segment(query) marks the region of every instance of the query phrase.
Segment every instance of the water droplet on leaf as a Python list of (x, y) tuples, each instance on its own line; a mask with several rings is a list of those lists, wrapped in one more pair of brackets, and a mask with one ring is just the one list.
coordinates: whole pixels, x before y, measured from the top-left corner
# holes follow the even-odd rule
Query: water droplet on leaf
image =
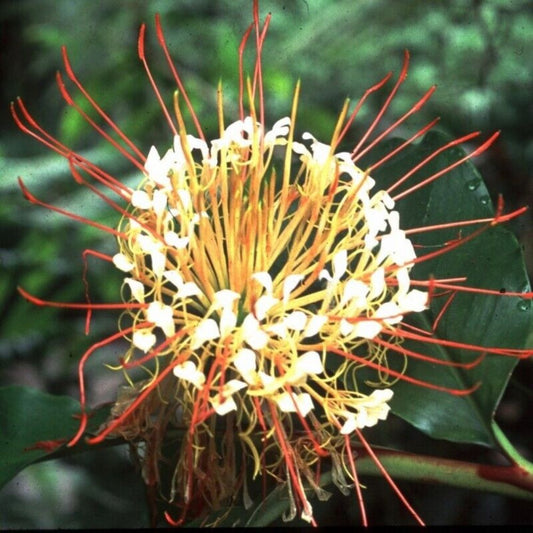
[(475, 178), (468, 181), (467, 181), (466, 185), (469, 191), (474, 191), (479, 187), (482, 182), (483, 181), (479, 178)]
[(525, 300), (525, 299), (518, 302), (517, 306), (520, 311), (527, 311), (529, 310), (531, 306), (531, 302), (529, 300)]

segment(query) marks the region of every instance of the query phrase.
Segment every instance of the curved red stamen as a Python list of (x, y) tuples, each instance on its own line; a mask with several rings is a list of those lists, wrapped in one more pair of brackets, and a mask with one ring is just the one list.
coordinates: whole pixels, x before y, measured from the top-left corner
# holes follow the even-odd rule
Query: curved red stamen
[(480, 364), (485, 357), (485, 352), (483, 352), (473, 360), (469, 362), (457, 362), (440, 359), (407, 349), (400, 345), (395, 345), (394, 343), (390, 343), (378, 337), (375, 337), (374, 342), (391, 350), (398, 353), (434, 364), (450, 367), (469, 369), (473, 368)]
[(456, 389), (438, 385), (416, 379), (374, 362), (366, 358), (355, 355), (337, 348), (327, 346), (328, 351), (332, 352), (367, 366), (401, 380), (418, 386), (451, 394), (455, 396), (466, 396), (471, 394), (481, 386), (480, 382), (476, 383), (472, 386), (466, 389)]
[(489, 347), (436, 338), (416, 334), (399, 327), (395, 327), (395, 334), (400, 337), (403, 337), (426, 343), (435, 344), (452, 348), (462, 349), (470, 351), (514, 357), (518, 359), (524, 359), (533, 356), (533, 349), (526, 349), (522, 350), (518, 349), (509, 349), (498, 347)]
[[(436, 90), (436, 86), (432, 86), (418, 102), (412, 106), (409, 110), (390, 126), (387, 128), (353, 158), (354, 163), (355, 162), (360, 159), (400, 125), (412, 115), (420, 110), (425, 104)], [(425, 132), (432, 128), (426, 127), (419, 131)], [(438, 120), (437, 118), (430, 123), (432, 127)], [(422, 134), (418, 132), (413, 140)], [(408, 142), (412, 142), (411, 138)], [(372, 168), (375, 168), (374, 164)]]
[(251, 32), (255, 25), (252, 22), (244, 34), (239, 47), (239, 64), (238, 68), (239, 74), (239, 117), (241, 121), (244, 120), (244, 69), (243, 65), (244, 51), (245, 50), (247, 41)]
[(73, 107), (79, 115), (83, 117), (83, 119), (121, 154), (132, 163), (140, 170), (144, 172), (144, 165), (145, 157), (138, 151), (137, 156), (141, 158), (141, 161), (132, 156), (132, 154), (126, 150), (108, 134), (75, 102), (68, 92), (59, 72), (56, 72), (56, 79), (60, 92), (62, 96), (69, 106)]
[(420, 525), (424, 526), (425, 524), (420, 517), (409, 503), (394, 481), (390, 476), (385, 468), (364, 437), (359, 429), (355, 429), (358, 438), (372, 459), (391, 487), (411, 514)]
[(106, 232), (118, 237), (125, 238), (125, 234), (112, 228), (83, 217), (47, 203), (40, 200), (31, 194), (19, 176), (18, 181), (19, 185), (24, 196), (29, 202), (46, 208), (50, 210), (61, 214), (76, 221), (89, 225)]
[[(112, 262), (112, 257), (109, 256), (91, 249), (85, 249), (82, 254), (83, 266), (82, 279), (85, 289), (85, 295), (87, 304), (91, 304), (89, 292), (89, 286), (87, 277), (88, 275), (88, 255), (91, 255), (95, 257), (105, 261)], [(85, 334), (88, 335), (90, 330), (90, 322), (92, 314), (92, 309), (88, 309), (87, 312), (85, 330)]]
[(95, 110), (113, 130), (136, 155), (143, 164), (146, 159), (144, 155), (126, 135), (122, 131), (117, 125), (102, 109), (91, 96), (83, 86), (74, 73), (69, 60), (66, 48), (64, 45), (62, 48), (62, 55), (66, 73), (69, 78), (76, 86)]
[[(382, 88), (392, 76), (392, 72), (389, 72), (384, 78), (365, 91), (365, 92), (360, 98), (353, 111), (347, 120), (345, 125), (338, 138), (338, 145), (344, 137), (354, 121), (367, 98), (374, 92), (375, 92)], [(332, 147), (336, 149), (336, 146)]]
[(366, 172), (370, 174), (377, 168), (383, 164), (387, 161), (395, 156), (403, 150), (408, 146), (412, 144), (415, 140), (422, 136), (430, 130), (439, 122), (440, 118), (435, 118), (425, 126), (419, 130), (409, 138), (402, 143), (396, 148), (391, 151), (385, 156), (376, 162), (372, 164), (367, 168)]
[(138, 41), (138, 55), (143, 65), (146, 74), (162, 110), (166, 120), (174, 136), (179, 135), (165, 103), (154, 79), (145, 57), (145, 53), (144, 49), (145, 45), (145, 33), (146, 25), (142, 24), (139, 32)]
[[(424, 187), (463, 163), (468, 160), (479, 155), (489, 147), (496, 139), (499, 135), (499, 132), (495, 132), (490, 138), (473, 151), (413, 186), (392, 198), (395, 202), (415, 191)], [(389, 193), (396, 188), (429, 162), (445, 150), (478, 136), (480, 132), (474, 132), (470, 134), (450, 142), (435, 151), (412, 169), (387, 189)]]
[(139, 303), (127, 303), (99, 304), (91, 303), (89, 304), (57, 302), (44, 300), (38, 298), (30, 294), (18, 285), (17, 289), (20, 294), (26, 299), (35, 305), (42, 306), (63, 308), (72, 309), (84, 309), (82, 310), (90, 309), (94, 310), (99, 309), (103, 310), (120, 309), (140, 309), (147, 308), (149, 304)]
[(350, 439), (349, 435), (344, 435), (345, 444), (345, 448), (347, 452), (349, 462), (350, 470), (354, 483), (354, 488), (356, 492), (358, 502), (361, 513), (361, 519), (363, 527), (368, 527), (368, 523), (365, 506), (360, 484), (359, 484), (356, 466), (355, 465), (355, 460), (351, 448)]
[(163, 50), (167, 63), (170, 68), (179, 90), (185, 101), (198, 134), (201, 139), (205, 141), (206, 140), (199, 121), (184, 86), (171, 58), (166, 42), (162, 28), (159, 14), (155, 14), (155, 18), (156, 32), (159, 44)]
[(403, 83), (407, 76), (409, 61), (409, 54), (407, 50), (404, 51), (404, 62), (399, 77), (377, 115), (359, 142), (354, 148), (351, 154), (354, 161), (359, 157), (359, 151), (373, 131), (380, 122), (384, 114), (388, 108), (399, 88)]

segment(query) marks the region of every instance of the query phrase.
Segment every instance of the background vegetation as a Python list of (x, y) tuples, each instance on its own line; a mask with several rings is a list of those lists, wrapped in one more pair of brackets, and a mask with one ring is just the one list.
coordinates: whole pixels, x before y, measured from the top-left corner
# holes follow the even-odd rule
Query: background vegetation
[[(25, 203), (15, 183), (19, 174), (36, 195), (104, 222), (109, 213), (70, 180), (67, 163), (18, 131), (9, 116), (8, 102), (20, 95), (36, 118), (61, 140), (104, 164), (124, 181), (138, 179), (62, 101), (55, 83), (55, 71), (61, 68), (60, 46), (66, 44), (74, 69), (89, 91), (145, 153), (153, 143), (163, 152), (172, 141), (137, 57), (137, 34), (141, 21), (148, 24), (149, 60), (161, 87), (171, 89), (171, 80), (155, 42), (154, 13), (160, 12), (169, 45), (207, 134), (216, 134), (215, 89), (221, 79), (226, 96), (228, 121), (235, 117), (237, 49), (242, 33), (251, 20), (251, 0), (107, 0), (5, 0), (0, 5), (2, 51), (0, 57), (0, 177), (0, 385), (23, 384), (51, 393), (77, 395), (76, 366), (79, 355), (96, 339), (115, 328), (113, 317), (94, 320), (90, 338), (83, 337), (84, 316), (66, 311), (30, 307), (15, 291), (18, 284), (47, 300), (78, 301), (83, 298), (81, 250), (88, 248), (111, 250), (97, 232)], [(527, 13), (528, 0), (262, 0), (261, 12), (272, 12), (273, 19), (263, 58), (269, 123), (288, 113), (295, 80), (303, 80), (298, 128), (326, 141), (346, 96), (355, 99), (390, 70), (400, 71), (404, 48), (410, 50), (412, 62), (408, 80), (397, 97), (389, 120), (408, 109), (434, 82), (440, 89), (403, 135), (440, 114), (440, 128), (458, 136), (473, 130), (503, 130), (499, 142), (477, 163), (493, 196), (503, 192), (508, 209), (525, 204), (533, 205), (533, 185), (529, 170), (533, 165), (533, 143), (530, 134), (532, 77), (530, 52), (533, 39), (533, 17)], [(0, 527), (119, 527), (146, 525), (142, 485), (124, 447), (73, 458), (39, 464), (25, 470), (0, 492)], [(400, 484), (428, 524), (533, 523), (533, 513), (525, 502), (433, 486)], [(533, 383), (532, 362), (520, 362), (496, 418), (526, 457), (532, 458), (533, 436), (528, 416), (533, 406), (527, 383)], [(434, 442), (395, 418), (397, 448), (464, 459), (496, 462), (500, 459), (481, 448)], [(366, 481), (371, 524), (407, 522), (406, 514), (382, 480), (370, 477)], [(117, 382), (94, 361), (89, 369), (90, 395), (102, 402), (112, 400)], [(358, 524), (355, 501), (337, 496), (321, 510), (323, 524), (346, 519)], [(90, 281), (95, 300), (116, 300), (116, 285), (97, 261), (92, 261)], [(533, 232), (530, 212), (511, 225), (525, 247), (531, 277)], [(380, 101), (375, 98), (361, 116), (360, 131), (364, 130)]]

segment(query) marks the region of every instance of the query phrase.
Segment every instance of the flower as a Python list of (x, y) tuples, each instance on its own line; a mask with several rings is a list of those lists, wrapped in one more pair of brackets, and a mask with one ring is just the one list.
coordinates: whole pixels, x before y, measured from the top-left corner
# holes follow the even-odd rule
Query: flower
[[(260, 58), (269, 18), (261, 29), (257, 2), (253, 2), (257, 55), (253, 80), (246, 85), (250, 108), (245, 114), (242, 54), (250, 29), (241, 45), (240, 118), (226, 126), (223, 119), (222, 93), (219, 89), (219, 137), (207, 141), (172, 63), (179, 91), (174, 97), (175, 125), (154, 82), (153, 86), (174, 134), (161, 152), (153, 146), (145, 157), (92, 100), (76, 77), (64, 52), (66, 74), (135, 155), (105, 136), (139, 170), (139, 187), (130, 189), (47, 134), (35, 122), (20, 100), (12, 112), (18, 125), (68, 159), (75, 181), (92, 189), (122, 216), (116, 228), (110, 228), (39, 201), (21, 184), (27, 199), (109, 232), (117, 241), (117, 252), (113, 256), (92, 252), (123, 273), (121, 304), (51, 304), (21, 291), (31, 302), (87, 309), (122, 309), (118, 332), (92, 346), (80, 359), (81, 425), (69, 445), (77, 443), (86, 430), (87, 414), (83, 371), (86, 360), (99, 348), (122, 338), (129, 346), (115, 367), (125, 373), (128, 384), (119, 393), (110, 419), (89, 442), (95, 444), (110, 436), (123, 436), (142, 452), (144, 477), (148, 487), (161, 484), (161, 468), (170, 468), (169, 507), (180, 509), (179, 520), (166, 516), (174, 524), (234, 501), (240, 492), (247, 502), (247, 484), (259, 476), (286, 483), (291, 504), (288, 520), (297, 514), (315, 524), (307, 492), (310, 487), (320, 499), (327, 496), (315, 480), (323, 458), (332, 461), (332, 479), (343, 493), (353, 486), (361, 502), (362, 498), (350, 442), (354, 436), (369, 447), (360, 431), (387, 419), (397, 380), (458, 395), (471, 393), (475, 387), (459, 391), (416, 379), (389, 362), (390, 354), (466, 368), (475, 363), (446, 363), (401, 346), (406, 338), (427, 339), (404, 324), (405, 316), (426, 310), (436, 289), (464, 290), (446, 280), (412, 280), (413, 265), (447, 252), (475, 237), (475, 231), (419, 258), (395, 206), (401, 197), (379, 187), (371, 172), (433, 126), (426, 127), (369, 169), (357, 167), (358, 153), (338, 150), (366, 95), (349, 117), (346, 102), (329, 143), (320, 142), (309, 132), (296, 139), (295, 128), (300, 86), (296, 87), (291, 113), (267, 128), (262, 95)], [(468, 224), (496, 225), (520, 214), (521, 210), (506, 216), (499, 212), (490, 220), (458, 221), (457, 227)], [(428, 100), (433, 88), (404, 116), (366, 147), (370, 149)], [(415, 187), (421, 187), (488, 147), (495, 135), (473, 152)], [(187, 132), (180, 99), (184, 100), (195, 124), (197, 136)], [(172, 430), (182, 430), (176, 453), (165, 452)], [(59, 77), (60, 89), (67, 103), (82, 112)], [(155, 19), (158, 39), (170, 63), (159, 19)], [(144, 25), (139, 38), (140, 57), (150, 75), (144, 54)], [(492, 352), (521, 357), (531, 353), (499, 349)], [(406, 77), (407, 59), (389, 100)], [(375, 372), (375, 380), (358, 377), (369, 369)], [(490, 350), (454, 343), (478, 353)], [(93, 185), (94, 181), (108, 189), (109, 197)], [(367, 92), (381, 89), (388, 77)], [(453, 147), (471, 134), (440, 149)], [(397, 185), (409, 178), (410, 172), (397, 180)], [(406, 503), (391, 478), (386, 478)]]

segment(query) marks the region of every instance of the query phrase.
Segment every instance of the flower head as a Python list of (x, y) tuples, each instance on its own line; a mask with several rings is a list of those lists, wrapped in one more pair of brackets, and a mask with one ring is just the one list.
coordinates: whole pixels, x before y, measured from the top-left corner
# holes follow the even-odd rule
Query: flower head
[[(222, 94), (219, 89), (219, 136), (207, 142), (174, 67), (170, 62), (180, 93), (174, 96), (175, 125), (154, 82), (154, 87), (172, 131), (168, 146), (151, 148), (145, 158), (81, 87), (64, 54), (67, 74), (126, 145), (129, 151), (106, 136), (138, 169), (141, 183), (132, 190), (49, 136), (32, 119), (21, 102), (13, 113), (18, 124), (68, 159), (75, 180), (98, 193), (121, 217), (117, 228), (108, 228), (74, 214), (62, 213), (110, 232), (118, 243), (114, 256), (92, 252), (123, 273), (122, 304), (78, 305), (90, 312), (100, 307), (123, 309), (117, 333), (90, 348), (79, 363), (83, 421), (72, 445), (83, 435), (87, 419), (83, 366), (95, 349), (124, 338), (129, 346), (115, 367), (125, 372), (128, 384), (119, 394), (111, 419), (89, 442), (96, 443), (111, 435), (120, 435), (133, 443), (145, 441), (144, 474), (147, 485), (159, 484), (162, 465), (172, 470), (168, 501), (182, 510), (180, 521), (207, 508), (218, 508), (247, 490), (247, 481), (262, 476), (287, 484), (293, 511), (314, 523), (307, 487), (325, 497), (315, 479), (322, 460), (331, 460), (335, 474), (332, 478), (342, 491), (353, 485), (361, 495), (350, 442), (354, 435), (367, 446), (360, 430), (386, 420), (397, 379), (455, 394), (468, 394), (474, 389), (456, 390), (415, 379), (388, 359), (420, 358), (438, 364), (443, 362), (401, 346), (405, 338), (428, 338), (404, 324), (405, 316), (426, 310), (436, 288), (462, 289), (441, 280), (413, 280), (410, 273), (417, 262), (451, 250), (474, 236), (464, 237), (420, 258), (395, 206), (402, 197), (378, 186), (371, 172), (429, 129), (432, 123), (386, 157), (366, 169), (357, 165), (359, 158), (426, 101), (432, 90), (408, 113), (366, 146), (345, 153), (338, 149), (365, 98), (348, 117), (348, 103), (343, 107), (331, 139), (325, 144), (306, 132), (298, 139), (295, 133), (299, 88), (297, 84), (291, 113), (267, 127), (262, 96), (260, 58), (268, 20), (261, 29), (256, 2), (253, 28), (256, 34), (257, 60), (253, 79), (245, 85), (241, 63), (241, 117), (228, 125), (224, 124)], [(177, 453), (163, 459), (163, 446), (171, 429), (183, 430)], [(198, 135), (187, 133), (180, 99), (190, 111)], [(496, 224), (519, 213), (486, 220), (463, 221), (456, 224)], [(144, 51), (144, 25), (139, 40), (140, 57), (149, 73)], [(157, 36), (168, 59), (166, 44), (157, 18)], [(76, 106), (60, 78), (61, 92), (70, 105)], [(407, 62), (388, 102), (405, 78)], [(108, 188), (109, 197), (91, 184), (96, 181)], [(427, 183), (440, 177), (447, 168), (426, 179)], [(244, 92), (250, 103), (248, 113), (244, 113)], [(45, 205), (23, 188), (29, 200)], [(358, 377), (371, 369), (375, 379)], [(381, 89), (388, 77), (370, 90)], [(488, 349), (465, 346), (477, 353)], [(408, 173), (398, 179), (397, 185), (410, 177)], [(492, 138), (471, 155), (490, 145)], [(23, 292), (32, 302), (42, 302)], [(507, 355), (532, 355), (508, 351)]]

